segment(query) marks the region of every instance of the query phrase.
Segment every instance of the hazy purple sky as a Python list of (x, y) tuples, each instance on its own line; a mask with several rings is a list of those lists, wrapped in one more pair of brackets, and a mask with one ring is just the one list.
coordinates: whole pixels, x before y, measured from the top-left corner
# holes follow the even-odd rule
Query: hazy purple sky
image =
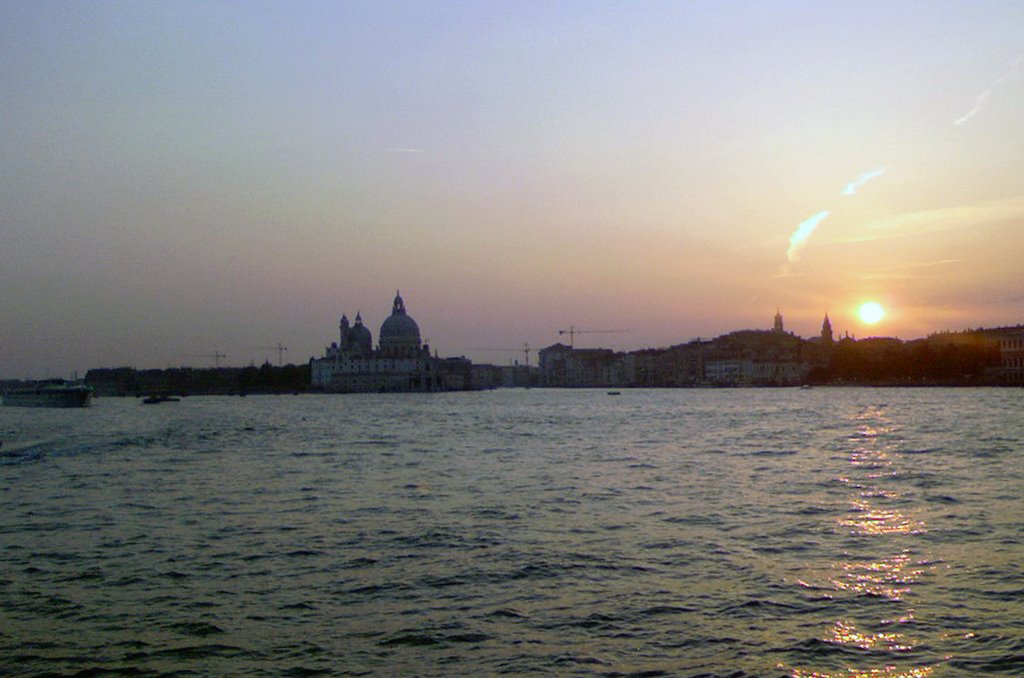
[[(286, 361), (304, 362), (335, 338), (338, 317), (360, 311), (375, 335), (398, 288), (424, 336), (442, 354), (505, 363), (522, 344), (537, 348), (559, 341), (559, 328), (628, 329), (628, 333), (580, 337), (577, 344), (627, 349), (664, 345), (741, 328), (769, 327), (777, 307), (797, 334), (815, 335), (827, 310), (838, 332), (916, 337), (932, 331), (1024, 322), (1024, 2), (681, 2), (58, 2), (6, 0), (0, 11), (0, 377), (39, 377), (104, 366), (213, 365), (199, 355), (222, 351), (227, 365), (276, 360), (276, 343), (287, 345)], [(854, 309), (868, 298), (882, 303), (888, 316), (874, 328), (860, 325)]]

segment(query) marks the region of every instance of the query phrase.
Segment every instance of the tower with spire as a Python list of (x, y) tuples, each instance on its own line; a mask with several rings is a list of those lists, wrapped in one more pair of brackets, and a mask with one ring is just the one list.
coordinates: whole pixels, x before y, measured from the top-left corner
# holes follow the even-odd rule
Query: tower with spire
[(821, 335), (821, 344), (826, 347), (831, 347), (834, 343), (832, 327), (827, 313), (826, 313), (822, 324)]
[(349, 335), (351, 327), (347, 315), (342, 314), (339, 324), (339, 339), (338, 348), (343, 351), (347, 351), (349, 348)]
[(773, 332), (777, 334), (783, 334), (784, 332), (783, 318), (778, 308), (775, 315), (774, 320)]

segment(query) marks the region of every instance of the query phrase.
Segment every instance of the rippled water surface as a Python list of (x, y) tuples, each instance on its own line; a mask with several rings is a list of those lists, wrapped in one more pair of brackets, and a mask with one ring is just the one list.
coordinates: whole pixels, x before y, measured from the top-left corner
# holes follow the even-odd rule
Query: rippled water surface
[(175, 675), (485, 675), (489, 674), (856, 677), (1024, 676), (1024, 389), (685, 390), (604, 392), (533, 389), (466, 394), (190, 398), (153, 407), (128, 399), (100, 399), (86, 411), (0, 408), (0, 674)]

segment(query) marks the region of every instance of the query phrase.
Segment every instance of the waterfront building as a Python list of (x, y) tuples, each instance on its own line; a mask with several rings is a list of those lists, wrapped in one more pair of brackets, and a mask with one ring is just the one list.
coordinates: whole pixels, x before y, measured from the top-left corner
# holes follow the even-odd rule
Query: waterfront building
[(1002, 377), (1005, 383), (1017, 385), (1024, 385), (1024, 331), (1019, 332), (1009, 332), (1000, 336), (1000, 350)]
[(374, 351), (371, 331), (363, 323), (361, 313), (357, 313), (353, 325), (344, 314), (339, 322), (339, 340), (326, 347), (323, 358), (313, 358), (310, 362), (310, 376), (312, 385), (316, 388), (332, 392), (415, 392), (469, 389), (470, 371), (466, 360), (447, 361), (431, 355), (429, 346), (422, 343), (418, 324), (407, 312), (401, 294), (395, 293), (391, 315), (381, 324), (378, 348)]
[(750, 382), (752, 373), (752, 361), (737, 359), (709, 360), (705, 366), (705, 379), (707, 383), (718, 385), (737, 385)]
[(560, 343), (539, 350), (538, 356), (541, 385), (557, 387), (591, 387), (622, 386), (627, 384), (623, 355), (609, 349), (576, 349)]
[(685, 344), (676, 345), (668, 348), (644, 349), (628, 353), (624, 357), (624, 365), (627, 384), (650, 387), (673, 387), (698, 385), (704, 381), (704, 362), (705, 354), (712, 342), (697, 339)]
[(755, 385), (768, 386), (790, 386), (804, 383), (810, 371), (809, 363), (789, 361), (771, 361), (747, 359), (724, 359), (708, 361), (705, 366), (705, 380), (707, 384), (716, 385), (749, 386)]

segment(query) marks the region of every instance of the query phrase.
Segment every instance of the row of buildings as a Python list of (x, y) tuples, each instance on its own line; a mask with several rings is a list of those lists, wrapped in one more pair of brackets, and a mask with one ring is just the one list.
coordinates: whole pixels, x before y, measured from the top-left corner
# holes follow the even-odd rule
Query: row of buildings
[(785, 331), (781, 314), (776, 313), (772, 330), (740, 330), (709, 340), (699, 339), (667, 348), (647, 349), (624, 353), (603, 349), (577, 349), (559, 343), (539, 351), (539, 384), (545, 386), (627, 386), (650, 387), (763, 385), (787, 386), (804, 384), (814, 367), (826, 364), (835, 343), (829, 317), (825, 316), (819, 337), (807, 340)]
[(537, 384), (547, 386), (628, 386), (653, 387), (704, 386), (787, 386), (807, 384), (939, 385), (1024, 385), (1024, 326), (944, 332), (909, 341), (876, 337), (859, 340), (846, 336), (833, 340), (831, 326), (826, 315), (820, 336), (805, 340), (783, 330), (779, 315), (774, 330), (740, 330), (709, 340), (697, 340), (676, 346), (622, 353), (599, 349), (575, 349), (559, 344), (541, 350)]
[(738, 330), (710, 340), (699, 339), (670, 347), (623, 352), (597, 348), (577, 348), (558, 343), (539, 350), (539, 365), (475, 365), (465, 358), (439, 358), (421, 341), (419, 326), (406, 310), (402, 296), (396, 292), (391, 313), (380, 327), (378, 346), (374, 347), (372, 335), (358, 312), (352, 324), (344, 314), (340, 319), (338, 340), (326, 348), (323, 356), (309, 361), (312, 388), (332, 392), (401, 392), (463, 390), (512, 386), (571, 387), (792, 386), (812, 383), (997, 383), (1024, 384), (1024, 326), (939, 334), (909, 343), (894, 339), (871, 339), (856, 341), (848, 335), (837, 339), (826, 313), (819, 336), (807, 340), (785, 330), (781, 313), (777, 312), (771, 330)]

